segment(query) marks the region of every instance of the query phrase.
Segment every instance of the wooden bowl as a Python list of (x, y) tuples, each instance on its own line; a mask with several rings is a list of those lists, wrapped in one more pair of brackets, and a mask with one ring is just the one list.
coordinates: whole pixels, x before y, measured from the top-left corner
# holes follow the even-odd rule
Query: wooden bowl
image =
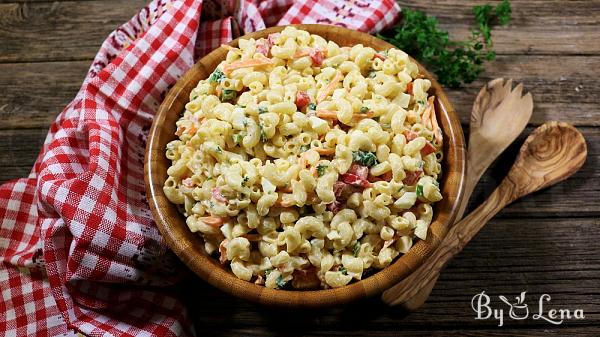
[[(381, 293), (416, 269), (440, 243), (453, 223), (462, 194), (465, 171), (465, 150), (463, 133), (458, 117), (439, 83), (419, 64), (420, 72), (433, 83), (429, 93), (436, 96), (436, 106), (437, 118), (443, 131), (444, 141), (443, 175), (441, 181), (443, 200), (434, 205), (434, 217), (425, 241), (420, 240), (405, 254), (396, 259), (390, 266), (360, 281), (338, 288), (308, 291), (271, 289), (239, 279), (233, 275), (228, 266), (224, 267), (214, 258), (206, 254), (201, 237), (189, 230), (182, 215), (163, 193), (163, 184), (167, 177), (167, 170), (171, 163), (165, 156), (165, 145), (175, 138), (175, 124), (189, 99), (189, 93), (201, 79), (206, 79), (225, 56), (227, 51), (222, 47), (215, 50), (196, 63), (176, 84), (169, 92), (157, 113), (150, 131), (146, 150), (145, 179), (149, 204), (158, 227), (170, 247), (188, 267), (210, 284), (232, 295), (258, 303), (288, 307), (317, 307), (341, 304)], [(305, 24), (295, 26), (343, 46), (361, 44), (385, 51), (393, 46), (370, 35), (335, 26)], [(244, 38), (260, 38), (284, 29), (280, 26), (245, 35)], [(237, 47), (237, 39), (230, 44)]]

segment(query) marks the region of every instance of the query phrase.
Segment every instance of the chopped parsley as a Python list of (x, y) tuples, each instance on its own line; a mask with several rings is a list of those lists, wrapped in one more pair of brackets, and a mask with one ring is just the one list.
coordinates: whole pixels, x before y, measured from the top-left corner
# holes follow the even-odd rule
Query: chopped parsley
[(215, 150), (215, 152), (220, 154), (221, 152), (222, 154), (222, 148), (219, 146), (217, 146)]
[(241, 186), (244, 187), (245, 187), (249, 180), (249, 177), (248, 176), (244, 176), (243, 179), (242, 183), (241, 181)]
[(313, 111), (316, 110), (317, 105), (315, 104), (317, 103), (311, 102), (309, 103), (308, 104), (307, 108), (309, 111)]
[(368, 78), (375, 78), (376, 76), (376, 71), (374, 70), (370, 70), (367, 75)]
[(378, 161), (376, 156), (375, 153), (371, 152), (361, 151), (355, 151), (357, 152), (353, 152), (353, 161), (358, 163), (364, 166), (371, 167), (378, 164)]
[(417, 100), (416, 102), (420, 105), (425, 105), (425, 101), (423, 100)]
[(423, 186), (419, 184), (416, 187), (416, 193), (417, 197), (423, 197)]
[(234, 144), (238, 144), (242, 143), (243, 136), (241, 134), (237, 133), (235, 134), (232, 135), (232, 136), (234, 143)]
[(348, 275), (348, 273), (345, 267), (344, 266), (340, 266), (338, 269), (338, 271), (345, 275)]
[(239, 105), (240, 108), (245, 109), (246, 107), (246, 105)]
[(248, 123), (247, 119), (244, 119), (243, 123), (244, 127), (248, 127)]
[(317, 173), (319, 177), (323, 176), (324, 175), (326, 170), (328, 167), (327, 165), (319, 164), (316, 168)]
[(264, 271), (265, 274), (265, 277), (269, 275), (273, 270), (273, 268), (271, 268)]
[(302, 145), (300, 148), (300, 153), (302, 153), (307, 151), (311, 148), (310, 147), (309, 145)]
[(215, 69), (209, 78), (209, 83), (215, 82), (217, 83), (221, 83), (226, 77), (224, 73), (219, 69)]
[(283, 278), (282, 274), (281, 276), (280, 274), (276, 280), (276, 283), (277, 287), (281, 289), (282, 288), (285, 286), (286, 282)]
[(369, 108), (365, 106), (364, 106), (360, 108), (360, 113), (367, 113), (369, 110)]
[(265, 142), (267, 141), (267, 137), (265, 132), (262, 126), (262, 124), (259, 124), (260, 132), (260, 141), (264, 143)]
[(259, 114), (262, 114), (270, 112), (268, 111), (268, 107), (262, 106), (261, 106), (258, 108)]
[(352, 249), (354, 257), (358, 257), (360, 251), (361, 245), (359, 242), (356, 242)]
[(233, 100), (237, 97), (237, 93), (235, 90), (231, 90), (225, 89), (221, 91), (221, 98), (220, 96), (221, 101), (229, 101)]

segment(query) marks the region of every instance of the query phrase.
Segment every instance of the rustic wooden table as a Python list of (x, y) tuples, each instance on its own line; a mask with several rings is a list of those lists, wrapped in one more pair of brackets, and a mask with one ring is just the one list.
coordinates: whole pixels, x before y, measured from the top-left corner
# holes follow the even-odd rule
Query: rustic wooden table
[[(416, 335), (443, 336), (461, 334), (479, 336), (514, 335), (600, 336), (600, 134), (600, 1), (513, 0), (513, 20), (510, 26), (496, 30), (493, 35), (498, 56), (479, 80), (460, 90), (451, 90), (450, 95), (466, 126), (472, 102), (480, 87), (490, 79), (497, 77), (512, 78), (524, 84), (534, 97), (535, 107), (531, 124), (517, 143), (508, 150), (486, 174), (473, 196), (471, 208), (489, 194), (507, 172), (525, 135), (545, 120), (562, 120), (576, 125), (585, 136), (589, 150), (588, 160), (581, 170), (566, 182), (517, 201), (498, 215), (444, 271), (425, 307), (411, 315), (385, 306), (376, 298), (344, 307), (319, 311), (299, 312), (267, 309), (227, 296), (196, 278), (190, 279), (183, 289), (194, 316), (199, 335), (219, 336), (300, 335), (379, 336)], [(0, 182), (27, 175), (36, 157), (51, 121), (74, 96), (95, 53), (106, 35), (142, 7), (146, 1), (94, 0), (49, 1), (41, 0), (0, 0)], [(404, 6), (425, 11), (438, 17), (443, 25), (456, 37), (466, 37), (472, 20), (470, 8), (485, 1), (401, 1)], [(545, 302), (544, 311), (547, 317), (549, 309), (584, 309), (585, 320), (567, 320), (559, 326), (531, 316), (538, 311), (538, 299), (543, 294), (550, 294), (551, 302)], [(493, 296), (491, 306), (504, 309), (504, 326), (499, 328), (497, 319), (476, 320), (470, 299), (483, 291)], [(530, 307), (530, 318), (519, 321), (508, 318), (508, 309), (496, 296), (504, 295), (511, 299), (527, 290), (526, 302)]]

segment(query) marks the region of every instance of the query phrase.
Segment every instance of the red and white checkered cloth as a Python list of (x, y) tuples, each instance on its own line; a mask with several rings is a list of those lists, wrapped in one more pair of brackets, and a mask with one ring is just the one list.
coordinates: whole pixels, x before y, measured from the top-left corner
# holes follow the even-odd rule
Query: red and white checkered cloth
[(154, 115), (166, 92), (198, 57), (244, 32), (262, 29), (267, 26), (295, 23), (314, 23), (335, 24), (367, 32), (380, 30), (393, 24), (400, 10), (394, 0), (300, 0), (234, 1), (154, 0), (128, 22), (110, 34), (100, 49), (78, 94), (53, 123), (37, 160), (28, 178), (13, 180), (0, 186), (0, 289), (2, 293), (0, 304), (0, 331), (5, 336), (70, 336), (79, 333), (94, 336), (194, 335), (193, 328), (184, 306), (172, 287), (180, 280), (185, 270), (167, 248), (154, 223), (146, 202), (143, 175), (145, 139)]

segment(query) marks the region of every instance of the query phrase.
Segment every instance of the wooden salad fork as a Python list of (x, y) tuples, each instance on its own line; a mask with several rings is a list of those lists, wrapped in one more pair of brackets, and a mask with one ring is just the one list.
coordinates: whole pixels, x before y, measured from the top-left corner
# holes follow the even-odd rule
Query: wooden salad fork
[[(462, 218), (472, 193), (482, 175), (496, 158), (512, 143), (525, 128), (532, 115), (533, 107), (533, 102), (531, 94), (522, 95), (523, 87), (520, 83), (513, 89), (511, 79), (498, 78), (489, 82), (481, 89), (474, 102), (470, 122), (470, 132), (467, 156), (467, 172), (464, 187), (464, 195), (456, 218), (457, 222)], [(403, 302), (394, 302), (394, 305), (399, 305), (408, 310), (414, 310), (423, 305), (435, 285), (437, 275), (431, 282), (422, 288), (421, 292)], [(427, 259), (417, 270), (432, 268)], [(391, 304), (386, 298), (387, 290), (382, 297), (387, 304)]]
[(571, 125), (554, 121), (545, 123), (532, 132), (525, 141), (521, 148), (518, 156), (507, 176), (485, 202), (461, 221), (451, 228), (438, 249), (427, 260), (429, 268), (420, 268), (403, 280), (385, 292), (382, 296), (384, 301), (391, 305), (403, 303), (415, 296), (426, 286), (436, 279), (445, 265), (464, 248), (469, 241), (481, 230), (490, 219), (506, 206), (521, 197), (552, 185), (569, 177), (577, 171), (584, 163), (587, 155), (587, 147), (583, 135)]

